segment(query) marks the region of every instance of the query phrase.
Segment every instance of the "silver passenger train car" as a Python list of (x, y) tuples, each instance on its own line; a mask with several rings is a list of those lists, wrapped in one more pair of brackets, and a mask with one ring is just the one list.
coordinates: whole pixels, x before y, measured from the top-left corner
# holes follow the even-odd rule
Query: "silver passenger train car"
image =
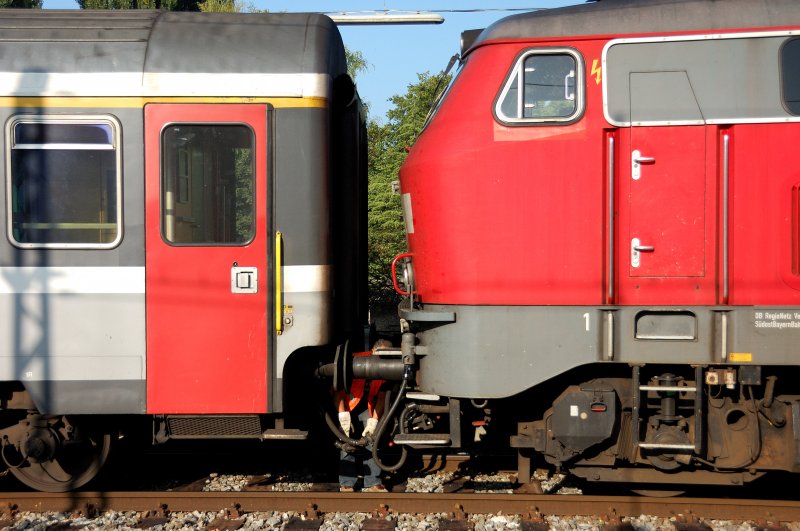
[(304, 392), (307, 369), (316, 365), (330, 344), (361, 335), (366, 317), (366, 219), (365, 132), (359, 98), (347, 73), (344, 48), (335, 25), (327, 17), (307, 14), (220, 14), (133, 12), (5, 11), (0, 26), (0, 121), (3, 125), (2, 206), (0, 249), (0, 433), (4, 441), (1, 455), (14, 476), (35, 489), (57, 491), (79, 487), (94, 477), (107, 457), (114, 434), (136, 419), (152, 420), (155, 440), (215, 437), (303, 439), (304, 425), (283, 421)]

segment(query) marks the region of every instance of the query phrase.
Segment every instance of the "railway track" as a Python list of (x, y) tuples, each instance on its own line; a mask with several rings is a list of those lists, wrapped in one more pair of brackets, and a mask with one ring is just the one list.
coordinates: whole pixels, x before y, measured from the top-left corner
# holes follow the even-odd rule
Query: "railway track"
[(86, 518), (109, 511), (135, 511), (142, 514), (141, 528), (156, 526), (172, 512), (225, 512), (213, 529), (236, 529), (248, 513), (267, 512), (294, 512), (305, 529), (314, 528), (315, 522), (321, 522), (325, 513), (368, 513), (376, 523), (382, 520), (391, 523), (393, 517), (406, 513), (417, 514), (422, 513), (439, 514), (445, 522), (462, 521), (468, 530), (468, 516), (479, 514), (522, 515), (522, 521), (533, 526), (544, 524), (546, 516), (595, 516), (607, 523), (623, 526), (625, 519), (643, 514), (672, 519), (687, 526), (704, 527), (703, 520), (734, 520), (756, 522), (759, 527), (779, 526), (782, 522), (800, 522), (800, 501), (790, 501), (695, 498), (652, 498), (637, 496), (564, 496), (521, 494), (450, 494), (302, 492), (77, 492), (61, 494), (24, 492), (0, 493), (0, 507), (6, 507), (0, 521), (0, 527), (13, 525), (15, 514), (23, 512), (54, 512)]

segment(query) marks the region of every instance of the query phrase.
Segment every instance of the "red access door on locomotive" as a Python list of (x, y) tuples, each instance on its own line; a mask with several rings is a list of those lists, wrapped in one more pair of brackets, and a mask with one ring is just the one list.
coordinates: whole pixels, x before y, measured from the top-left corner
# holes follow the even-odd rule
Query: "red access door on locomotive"
[[(656, 72), (652, 73), (632, 73), (630, 77), (631, 97), (631, 116), (630, 141), (627, 152), (623, 151), (621, 178), (625, 181), (619, 189), (627, 192), (620, 205), (625, 223), (621, 225), (619, 248), (621, 269), (620, 282), (620, 302), (624, 304), (701, 304), (714, 302), (713, 268), (708, 268), (707, 257), (714, 254), (706, 249), (707, 184), (706, 127), (684, 72)], [(664, 101), (652, 101), (655, 86), (672, 86), (672, 106), (681, 108), (664, 108)], [(685, 119), (685, 125), (670, 125), (675, 114)]]
[(263, 105), (184, 105), (152, 104), (145, 107), (147, 379), (147, 412), (153, 414), (265, 413), (267, 409), (267, 263), (266, 124), (267, 108)]

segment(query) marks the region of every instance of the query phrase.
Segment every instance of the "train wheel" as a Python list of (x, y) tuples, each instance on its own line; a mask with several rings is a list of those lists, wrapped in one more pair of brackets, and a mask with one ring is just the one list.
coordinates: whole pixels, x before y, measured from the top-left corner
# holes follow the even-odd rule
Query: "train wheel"
[(24, 484), (36, 490), (48, 492), (64, 492), (79, 488), (95, 478), (101, 470), (109, 455), (112, 439), (111, 434), (77, 423), (71, 418), (46, 418), (36, 415), (18, 444), (2, 446), (3, 458), (14, 476)]

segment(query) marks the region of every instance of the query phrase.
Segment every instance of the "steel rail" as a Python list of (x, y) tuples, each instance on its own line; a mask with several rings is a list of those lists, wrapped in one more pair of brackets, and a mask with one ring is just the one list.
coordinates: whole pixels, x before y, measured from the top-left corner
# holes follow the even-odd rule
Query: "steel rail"
[(1, 494), (0, 505), (14, 508), (19, 511), (43, 512), (51, 511), (68, 513), (94, 511), (152, 511), (166, 508), (169, 512), (218, 511), (235, 507), (242, 513), (273, 511), (363, 512), (367, 513), (379, 510), (395, 513), (449, 513), (461, 511), (467, 514), (489, 514), (501, 511), (505, 514), (524, 514), (539, 513), (549, 516), (602, 516), (612, 514), (621, 517), (648, 515), (667, 518), (688, 515), (696, 518), (753, 521), (800, 522), (800, 501), (693, 498), (656, 498), (640, 496), (584, 496), (501, 494), (342, 493), (334, 492), (76, 492), (63, 494), (20, 492)]

